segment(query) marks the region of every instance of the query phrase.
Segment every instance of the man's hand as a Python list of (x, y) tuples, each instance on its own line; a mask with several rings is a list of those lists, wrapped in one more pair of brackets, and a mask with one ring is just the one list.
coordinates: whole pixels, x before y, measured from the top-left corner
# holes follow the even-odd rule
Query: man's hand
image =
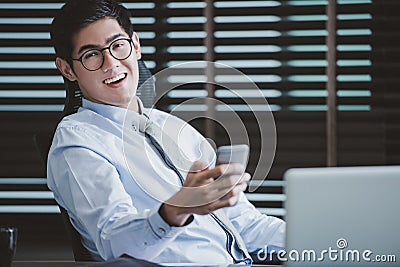
[(206, 215), (216, 210), (221, 208), (235, 205), (238, 200), (239, 194), (245, 190), (250, 179), (250, 174), (244, 172), (243, 166), (237, 163), (217, 165), (215, 168), (202, 170), (205, 166), (199, 162), (195, 162), (191, 168), (181, 189), (163, 204), (159, 211), (164, 220), (172, 226), (181, 226), (185, 224), (190, 217), (194, 214)]

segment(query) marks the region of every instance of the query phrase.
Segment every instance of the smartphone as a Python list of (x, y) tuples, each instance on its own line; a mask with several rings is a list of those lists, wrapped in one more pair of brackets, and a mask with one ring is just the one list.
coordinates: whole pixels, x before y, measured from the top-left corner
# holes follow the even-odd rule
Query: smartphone
[(241, 144), (237, 145), (233, 145), (225, 146), (218, 147), (217, 151), (216, 155), (217, 153), (216, 165), (221, 164), (235, 163), (239, 163), (243, 165), (244, 168), (246, 168), (248, 160), (249, 154), (249, 146), (246, 144)]

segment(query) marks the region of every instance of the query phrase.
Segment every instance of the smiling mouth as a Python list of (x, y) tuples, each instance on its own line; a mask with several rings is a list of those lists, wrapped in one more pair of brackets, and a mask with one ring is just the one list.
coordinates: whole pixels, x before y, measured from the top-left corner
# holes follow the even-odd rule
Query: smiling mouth
[(111, 78), (106, 79), (102, 82), (107, 85), (108, 85), (117, 83), (125, 78), (128, 75), (125, 73), (121, 73), (123, 74), (120, 74)]

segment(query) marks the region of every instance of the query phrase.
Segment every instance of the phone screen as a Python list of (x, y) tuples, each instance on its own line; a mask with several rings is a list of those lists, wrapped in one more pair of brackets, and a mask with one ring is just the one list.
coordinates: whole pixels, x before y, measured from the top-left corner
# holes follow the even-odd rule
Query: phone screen
[(249, 146), (245, 144), (239, 144), (241, 145), (222, 146), (217, 149), (217, 156), (216, 165), (221, 164), (238, 163), (242, 164), (245, 168), (247, 165), (249, 154)]

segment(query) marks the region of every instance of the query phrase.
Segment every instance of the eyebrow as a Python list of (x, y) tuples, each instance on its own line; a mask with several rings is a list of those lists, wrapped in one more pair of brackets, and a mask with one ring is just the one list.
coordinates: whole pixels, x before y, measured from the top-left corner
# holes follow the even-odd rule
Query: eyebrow
[[(92, 44), (88, 44), (80, 47), (78, 51), (78, 55), (82, 53), (83, 51), (91, 49), (98, 49), (100, 46)], [(124, 36), (122, 33), (117, 33), (107, 38), (105, 42), (107, 44), (119, 37)]]

